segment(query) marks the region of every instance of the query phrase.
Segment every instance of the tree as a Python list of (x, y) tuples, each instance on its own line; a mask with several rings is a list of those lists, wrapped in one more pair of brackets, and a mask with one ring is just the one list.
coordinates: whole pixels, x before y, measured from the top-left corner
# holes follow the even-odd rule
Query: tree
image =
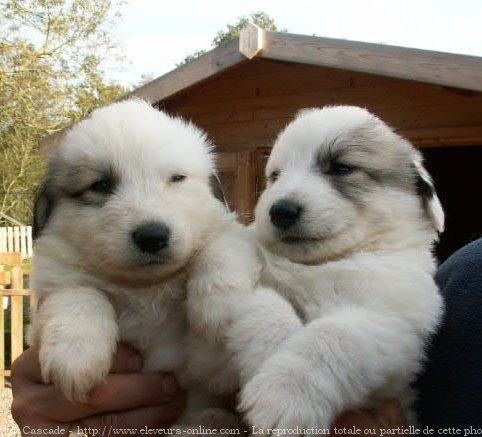
[(102, 67), (104, 62), (121, 57), (117, 42), (111, 36), (112, 26), (117, 22), (122, 1), (118, 0), (0, 0), (0, 211), (25, 222), (30, 219), (33, 194), (43, 172), (44, 162), (38, 151), (39, 139), (84, 116), (94, 108), (117, 98), (127, 90), (104, 80)]
[[(241, 30), (250, 22), (255, 24), (264, 30), (273, 31), (286, 32), (286, 29), (279, 29), (274, 20), (274, 19), (264, 12), (260, 11), (256, 11), (246, 16), (240, 16), (234, 24), (227, 24), (226, 29), (218, 31), (211, 44), (213, 48), (217, 47), (231, 40), (238, 38)], [(185, 57), (177, 66), (180, 66), (188, 63), (207, 52), (204, 50), (198, 50), (193, 53)]]

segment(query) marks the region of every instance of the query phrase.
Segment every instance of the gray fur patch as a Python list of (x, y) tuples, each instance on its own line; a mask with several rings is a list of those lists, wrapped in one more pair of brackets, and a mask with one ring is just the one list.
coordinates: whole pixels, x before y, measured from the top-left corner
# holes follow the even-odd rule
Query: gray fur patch
[[(337, 191), (356, 204), (363, 206), (365, 194), (373, 190), (378, 186), (388, 186), (412, 193), (416, 193), (416, 182), (411, 164), (412, 160), (413, 150), (410, 144), (397, 135), (390, 131), (381, 139), (379, 133), (371, 132), (371, 125), (337, 137), (328, 144), (321, 145), (316, 160), (316, 167)], [(335, 163), (342, 164), (353, 169), (351, 173), (344, 175), (330, 174), (329, 168)]]

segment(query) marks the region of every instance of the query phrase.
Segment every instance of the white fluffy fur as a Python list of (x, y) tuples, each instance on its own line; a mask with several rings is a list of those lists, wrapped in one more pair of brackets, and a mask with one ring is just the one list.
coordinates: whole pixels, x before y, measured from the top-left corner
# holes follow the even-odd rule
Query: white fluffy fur
[[(252, 229), (260, 242), (263, 260), (262, 285), (276, 289), (278, 293), (262, 288), (239, 304), (240, 317), (230, 330), (230, 348), (236, 352), (241, 369), (240, 409), (245, 412), (248, 423), (258, 428), (330, 427), (336, 416), (347, 409), (369, 406), (380, 400), (392, 397), (407, 399), (407, 387), (420, 368), (427, 339), (436, 328), (442, 313), (442, 301), (433, 278), (435, 263), (431, 253), (431, 246), (443, 224), (443, 213), (437, 198), (424, 199), (417, 193), (416, 182), (419, 175), (431, 184), (430, 178), (422, 166), (419, 153), (381, 121), (363, 109), (354, 107), (331, 107), (304, 111), (278, 136), (267, 165), (266, 174), (270, 181), (257, 206), (255, 222)], [(296, 200), (303, 208), (302, 219), (294, 231), (279, 232), (270, 220), (269, 212), (272, 205), (280, 199)], [(348, 175), (334, 176), (330, 173), (330, 160), (339, 159), (356, 169)]]
[[(46, 185), (37, 208), (42, 233), (37, 243), (33, 285), (39, 295), (39, 307), (34, 319), (31, 341), (40, 343), (40, 359), (44, 380), (54, 382), (69, 399), (82, 400), (89, 389), (106, 379), (117, 340), (125, 341), (142, 351), (146, 370), (160, 369), (174, 371), (190, 394), (187, 414), (225, 403), (222, 395), (231, 395), (241, 382), (240, 407), (249, 423), (261, 428), (329, 427), (336, 415), (348, 408), (363, 407), (384, 398), (403, 395), (422, 362), (424, 345), (440, 319), (442, 303), (432, 276), (436, 267), (429, 248), (443, 224), (443, 213), (436, 196), (422, 199), (415, 186), (418, 175), (430, 186), (431, 180), (422, 166), (420, 155), (382, 122), (361, 108), (341, 107), (304, 111), (279, 135), (267, 165), (267, 177), (279, 171), (277, 181), (272, 177), (258, 204), (252, 233), (241, 227), (210, 192), (209, 177), (215, 171), (209, 144), (201, 131), (179, 119), (172, 118), (139, 101), (127, 101), (101, 109), (72, 129), (51, 163)], [(129, 235), (138, 223), (156, 220), (169, 225), (172, 235), (170, 250), (153, 265), (133, 249)], [(268, 214), (273, 203), (282, 198), (294, 199), (303, 205), (303, 219), (294, 234), (286, 235), (275, 229)], [(346, 153), (356, 172), (336, 181), (317, 165), (317, 157), (322, 151)], [(105, 198), (88, 190), (108, 167), (119, 178), (113, 195)], [(187, 179), (178, 183), (169, 182), (172, 174), (185, 174)], [(261, 243), (258, 254), (253, 239)], [(348, 187), (336, 187), (348, 180)]]
[[(189, 393), (188, 414), (208, 407), (225, 405), (216, 395), (231, 395), (238, 385), (237, 368), (228, 366), (223, 360), (231, 358), (221, 351), (219, 342), (224, 306), (236, 301), (232, 295), (250, 291), (257, 278), (259, 268), (247, 232), (212, 194), (208, 180), (215, 170), (210, 145), (202, 131), (178, 118), (172, 118), (141, 101), (131, 100), (94, 111), (90, 118), (74, 126), (51, 161), (44, 189), (37, 205), (37, 222), (43, 228), (36, 245), (33, 282), (39, 301), (31, 332), (31, 342), (40, 343), (40, 363), (44, 380), (55, 384), (69, 399), (83, 401), (88, 390), (103, 381), (108, 373), (117, 341), (124, 341), (142, 352), (145, 370), (173, 371)], [(133, 246), (131, 231), (145, 221), (160, 221), (172, 229), (169, 250), (159, 258), (147, 258)], [(116, 180), (113, 193), (105, 195), (92, 192), (91, 186), (108, 171)], [(172, 182), (170, 178), (176, 174), (186, 175), (185, 181)], [(210, 295), (222, 296), (214, 301)], [(188, 296), (187, 283), (192, 291)]]

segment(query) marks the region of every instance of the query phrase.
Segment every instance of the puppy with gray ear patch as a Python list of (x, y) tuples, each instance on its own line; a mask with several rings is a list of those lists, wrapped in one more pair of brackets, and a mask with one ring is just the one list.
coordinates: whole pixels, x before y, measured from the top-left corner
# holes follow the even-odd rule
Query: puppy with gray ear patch
[[(236, 293), (250, 290), (257, 278), (256, 254), (242, 226), (238, 224), (220, 200), (211, 145), (202, 131), (187, 122), (158, 111), (141, 100), (129, 100), (96, 110), (89, 118), (75, 125), (50, 161), (45, 184), (40, 193), (35, 212), (36, 252), (32, 281), (39, 299), (30, 334), (30, 342), (40, 344), (39, 358), (44, 381), (54, 383), (69, 400), (83, 401), (88, 390), (104, 380), (109, 371), (117, 341), (124, 341), (142, 352), (145, 371), (161, 370), (174, 372), (188, 393), (188, 413), (200, 411), (209, 406), (224, 405), (218, 395), (231, 395), (237, 386), (236, 373), (223, 362), (223, 379), (217, 370), (223, 357), (215, 333), (208, 332), (206, 320), (222, 323), (222, 309), (201, 305), (203, 293)], [(193, 288), (188, 294), (188, 283)]]
[(438, 233), (443, 230), (443, 212), (428, 174), (423, 167), (420, 153), (378, 118), (361, 108), (341, 106), (305, 110), (281, 132), (274, 146), (266, 168), (268, 184), (258, 203), (253, 229), (260, 243), (263, 260), (262, 283), (277, 290), (295, 312), (287, 320), (291, 327), (284, 337), (272, 334), (280, 325), (272, 314), (278, 310), (274, 307), (269, 318), (262, 301), (244, 309), (250, 313), (249, 324), (240, 319), (231, 331), (231, 347), (237, 351), (240, 362), (251, 362), (251, 371), (245, 375), (239, 403), (249, 423), (257, 428), (329, 428), (336, 416), (345, 410), (367, 407), (386, 398), (401, 397), (408, 407), (407, 388), (422, 365), (427, 340), (439, 324), (444, 306), (433, 278), (436, 266), (431, 250)]

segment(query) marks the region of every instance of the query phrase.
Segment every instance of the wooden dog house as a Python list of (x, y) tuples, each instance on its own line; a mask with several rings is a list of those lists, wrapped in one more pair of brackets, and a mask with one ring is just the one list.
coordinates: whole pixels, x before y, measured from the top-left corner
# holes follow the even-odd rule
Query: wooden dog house
[[(482, 156), (482, 58), (383, 45), (263, 31), (252, 24), (242, 31), (239, 39), (225, 44), (128, 94), (146, 99), (161, 108), (189, 119), (207, 131), (217, 147), (219, 173), (230, 205), (237, 210), (244, 222), (249, 222), (258, 195), (264, 184), (263, 168), (273, 142), (277, 134), (301, 108), (338, 104), (351, 104), (365, 107), (389, 123), (424, 152), (428, 167), (434, 176), (439, 194), (447, 214), (447, 229), (439, 247), (439, 256), (443, 258), (464, 243), (481, 235), (482, 215), (476, 203), (480, 195)], [(60, 143), (60, 133), (46, 139), (42, 145), (46, 149)]]

